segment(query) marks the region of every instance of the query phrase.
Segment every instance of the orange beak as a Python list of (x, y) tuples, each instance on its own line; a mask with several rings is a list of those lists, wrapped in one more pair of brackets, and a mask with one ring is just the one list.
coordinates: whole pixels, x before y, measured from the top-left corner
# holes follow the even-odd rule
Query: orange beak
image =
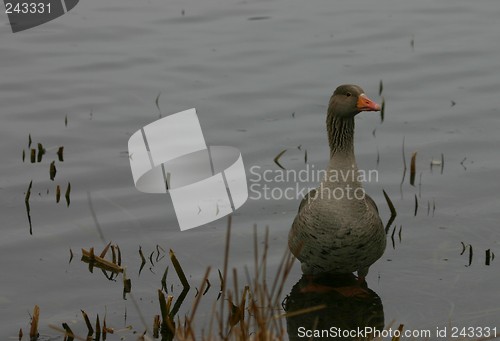
[(357, 109), (360, 111), (380, 111), (381, 109), (380, 105), (368, 98), (365, 94), (361, 94), (358, 99), (357, 104)]

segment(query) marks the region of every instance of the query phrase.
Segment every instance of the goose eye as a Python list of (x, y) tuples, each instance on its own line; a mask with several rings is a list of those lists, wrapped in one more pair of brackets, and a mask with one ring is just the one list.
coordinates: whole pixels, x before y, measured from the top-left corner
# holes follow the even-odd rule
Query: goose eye
[(353, 95), (349, 92), (347, 92), (346, 95), (348, 97), (352, 96)]

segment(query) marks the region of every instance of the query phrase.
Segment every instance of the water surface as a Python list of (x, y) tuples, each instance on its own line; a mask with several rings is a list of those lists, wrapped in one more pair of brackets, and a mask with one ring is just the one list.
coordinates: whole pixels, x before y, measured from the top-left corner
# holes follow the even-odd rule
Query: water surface
[[(354, 1), (333, 3), (325, 0), (301, 1), (146, 1), (113, 0), (82, 2), (66, 15), (40, 27), (12, 35), (3, 15), (0, 29), (1, 171), (0, 183), (1, 249), (0, 331), (4, 338), (16, 336), (19, 328), (28, 333), (29, 313), (36, 303), (41, 307), (41, 334), (58, 336), (47, 324), (74, 323), (74, 330), (85, 333), (80, 308), (93, 316), (107, 312), (108, 324), (118, 328), (130, 325), (142, 332), (141, 313), (149, 324), (159, 311), (156, 294), (168, 257), (145, 268), (139, 277), (139, 246), (148, 257), (158, 245), (175, 250), (194, 286), (198, 285), (207, 266), (222, 268), (226, 219), (180, 233), (169, 196), (140, 194), (133, 186), (126, 152), (128, 137), (139, 128), (163, 116), (196, 106), (209, 145), (229, 145), (241, 150), (246, 168), (278, 169), (272, 160), (281, 150), (288, 149), (280, 160), (286, 169), (303, 169), (306, 149), (309, 163), (321, 168), (327, 164), (328, 152), (324, 125), (327, 100), (336, 86), (343, 83), (357, 83), (377, 102), (380, 79), (386, 104), (384, 123), (377, 113), (361, 113), (356, 120), (356, 153), (360, 169), (378, 169), (378, 181), (365, 184), (368, 193), (377, 201), (384, 223), (390, 215), (381, 190), (388, 192), (398, 210), (395, 247), (390, 240), (385, 255), (372, 267), (367, 279), (370, 287), (382, 300), (386, 324), (394, 320), (407, 328), (434, 329), (438, 326), (495, 326), (500, 316), (498, 301), (498, 260), (485, 266), (485, 249), (500, 254), (498, 224), (500, 214), (496, 182), (500, 166), (498, 154), (500, 44), (499, 7), (496, 1)], [(262, 236), (266, 225), (270, 232), (269, 272), (276, 268), (286, 247), (287, 233), (298, 206), (298, 200), (249, 200), (234, 216), (230, 266), (242, 267), (253, 263), (251, 239), (255, 223)], [(140, 315), (130, 300), (122, 300), (122, 283), (107, 281), (98, 270), (91, 274), (80, 260), (80, 248), (104, 248), (89, 207), (89, 194), (105, 239), (119, 245), (140, 311)], [(417, 185), (400, 184), (403, 172), (402, 149), (403, 138), (408, 166), (412, 151), (417, 153)], [(28, 134), (35, 144), (41, 142), (48, 151), (41, 163), (29, 164)], [(65, 146), (65, 162), (58, 162), (55, 181), (49, 180), (49, 166), (59, 146)], [(34, 180), (30, 203), (34, 235), (30, 234), (23, 200), (30, 181)], [(55, 202), (55, 185), (65, 188), (71, 182), (71, 206)], [(300, 279), (300, 269), (296, 264), (285, 293)], [(468, 251), (462, 255), (462, 242), (473, 246), (474, 256), (469, 267)], [(430, 169), (431, 160), (440, 160), (443, 153), (445, 162), (442, 174), (439, 167)], [(180, 294), (180, 285), (171, 271), (174, 294)], [(415, 193), (420, 207), (414, 217)], [(210, 303), (205, 304), (201, 314), (209, 314)], [(76, 257), (68, 264), (70, 248)], [(23, 148), (28, 153), (25, 163), (22, 159)], [(216, 284), (218, 275), (213, 271), (211, 277)]]

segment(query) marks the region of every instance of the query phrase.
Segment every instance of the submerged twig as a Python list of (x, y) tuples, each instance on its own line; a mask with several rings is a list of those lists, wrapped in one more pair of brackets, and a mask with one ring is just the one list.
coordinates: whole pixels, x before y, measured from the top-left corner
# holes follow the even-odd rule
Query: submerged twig
[(58, 160), (61, 162), (65, 161), (64, 160), (64, 154), (63, 156), (64, 151), (64, 147), (62, 146), (60, 146), (57, 152)]
[(50, 165), (49, 176), (50, 174), (50, 180), (54, 181), (54, 179), (56, 175), (57, 171), (55, 165), (55, 161), (52, 161)]
[(28, 188), (25, 195), (25, 205), (28, 219), (29, 223), (30, 231), (29, 229), (30, 235), (34, 234), (32, 232), (32, 224), (30, 212), (30, 206), (29, 199), (30, 201), (31, 192), (33, 181), (31, 180), (29, 184)]
[(35, 163), (36, 161), (36, 149), (31, 149), (30, 152), (30, 161), (31, 163)]
[(491, 257), (492, 254), (491, 249), (487, 249), (485, 252), (485, 265), (488, 266), (490, 265)]
[(37, 161), (39, 164), (42, 160), (43, 155), (46, 153), (46, 150), (41, 143), (38, 143), (37, 146), (38, 152), (37, 157)]
[(403, 168), (403, 172), (402, 179), (400, 185), (400, 191), (401, 197), (403, 197), (403, 193), (402, 188), (404, 181), (407, 169), (406, 161), (405, 156), (405, 147), (404, 149), (405, 143), (405, 137), (403, 137), (402, 150)]
[(382, 97), (381, 106), (380, 114), (381, 122), (385, 121), (384, 120), (385, 114), (385, 99), (386, 98)]
[(469, 244), (469, 262), (468, 266), (471, 266), (473, 257), (473, 250), (472, 245)]
[(140, 245), (139, 250), (139, 254), (141, 259), (141, 263), (139, 271), (139, 275), (140, 275), (146, 263), (146, 260), (143, 254), (142, 248)]
[(70, 196), (71, 188), (71, 184), (68, 182), (67, 188), (65, 193), (65, 197), (67, 205), (68, 208), (70, 204)]
[(162, 290), (164, 290), (167, 294), (168, 292), (167, 286), (166, 284), (166, 280), (169, 268), (168, 266), (167, 266), (162, 277), (161, 282), (162, 286)]
[(391, 214), (390, 218), (386, 225), (385, 229), (386, 233), (387, 234), (392, 223), (395, 219), (397, 215), (396, 209), (395, 208), (392, 202), (387, 193), (383, 189), (383, 193), (390, 210)]
[(394, 227), (392, 231), (391, 238), (393, 249), (395, 249), (395, 241), (394, 237), (396, 229), (396, 225), (394, 225)]
[(416, 171), (416, 158), (417, 152), (414, 152), (412, 155), (411, 159), (410, 172), (410, 185), (414, 186)]
[(279, 160), (283, 154), (288, 150), (286, 149), (282, 151), (277, 155), (276, 156), (273, 160), (276, 164), (280, 168), (284, 170), (286, 169), (280, 164)]

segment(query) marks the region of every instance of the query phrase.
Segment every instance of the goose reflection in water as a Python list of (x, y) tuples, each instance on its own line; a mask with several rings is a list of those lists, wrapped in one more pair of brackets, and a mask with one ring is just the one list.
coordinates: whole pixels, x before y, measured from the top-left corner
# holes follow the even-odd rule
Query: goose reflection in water
[(326, 274), (319, 276), (315, 276), (313, 280), (315, 285), (311, 286), (311, 276), (304, 275), (293, 287), (290, 293), (283, 302), (283, 307), (286, 312), (287, 329), (290, 340), (370, 340), (374, 339), (374, 331), (381, 331), (384, 327), (384, 318), (383, 305), (379, 296), (372, 290), (367, 287), (366, 282), (360, 283), (353, 274), (339, 275)]

